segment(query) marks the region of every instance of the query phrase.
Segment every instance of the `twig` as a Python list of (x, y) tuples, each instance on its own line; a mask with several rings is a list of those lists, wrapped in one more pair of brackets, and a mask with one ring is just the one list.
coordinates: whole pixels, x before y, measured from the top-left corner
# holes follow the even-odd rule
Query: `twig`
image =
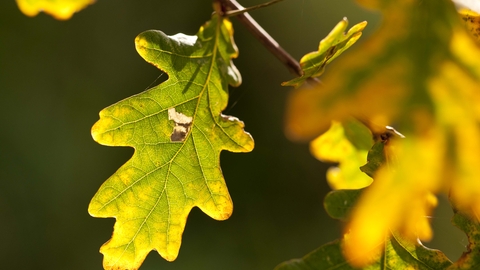
[[(299, 63), (287, 52), (265, 31), (248, 13), (244, 12), (245, 13), (240, 12), (236, 17), (252, 34), (256, 38), (278, 59), (288, 68), (290, 72), (297, 76), (303, 76), (303, 71)], [(239, 4), (236, 0), (220, 0), (222, 6), (226, 9), (225, 12), (237, 11), (244, 10), (244, 7)]]

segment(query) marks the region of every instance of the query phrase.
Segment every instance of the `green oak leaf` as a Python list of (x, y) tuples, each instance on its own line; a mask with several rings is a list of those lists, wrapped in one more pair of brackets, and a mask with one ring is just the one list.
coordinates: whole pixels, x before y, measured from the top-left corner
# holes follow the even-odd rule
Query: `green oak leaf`
[(350, 212), (352, 208), (355, 204), (365, 188), (361, 189), (341, 190), (332, 191), (327, 194), (324, 200), (324, 207), (327, 213), (330, 217), (344, 221), (346, 221)]
[(153, 88), (128, 98), (106, 108), (100, 112), (100, 120), (92, 127), (92, 136), (100, 144), (111, 146), (132, 146), (135, 150), (134, 155), (103, 184), (93, 198), (89, 206), (89, 213), (95, 217), (116, 217), (113, 236), (100, 250), (104, 255), (104, 268), (109, 269), (137, 269), (151, 250), (156, 250), (168, 261), (174, 261), (178, 254), (187, 217), (192, 208), (196, 206), (212, 218), (223, 221), (231, 215), (233, 206), (219, 163), (221, 150), (236, 152), (250, 152), (254, 146), (253, 138), (243, 130), (245, 124), (236, 118), (221, 113), (228, 103), (228, 84), (238, 86), (241, 82), (241, 77), (231, 60), (239, 55), (233, 40), (232, 24), (226, 19), (214, 15), (211, 20), (201, 27), (196, 36), (180, 34), (168, 36), (161, 32), (152, 30), (141, 33), (135, 41), (137, 51), (144, 59), (170, 75), (168, 80)]
[(291, 86), (298, 87), (304, 83), (309, 78), (313, 78), (321, 76), (325, 70), (325, 66), (331, 62), (356, 42), (361, 37), (363, 29), (367, 26), (367, 22), (362, 22), (355, 25), (345, 33), (348, 25), (348, 20), (345, 18), (339, 22), (332, 30), (319, 44), (318, 51), (309, 53), (302, 57), (300, 61), (300, 64), (304, 73), (303, 75), (287, 82), (282, 83), (283, 86)]
[[(472, 217), (472, 213), (468, 213), (464, 210), (458, 210), (454, 203), (452, 202), (454, 211), (454, 215), (452, 221), (453, 224), (464, 232), (465, 232), (468, 238), (469, 243), (466, 251), (462, 255), (448, 270), (459, 270), (476, 269), (480, 269), (480, 223)], [(474, 214), (478, 217), (478, 213)]]
[(373, 264), (360, 268), (355, 268), (350, 265), (350, 262), (345, 259), (342, 253), (343, 240), (338, 240), (328, 243), (306, 255), (300, 259), (294, 259), (283, 263), (277, 266), (274, 270), (351, 270), (355, 269), (370, 270), (382, 270), (386, 269), (397, 270), (411, 269), (420, 270), (439, 270), (446, 269), (452, 264), (446, 256), (441, 251), (427, 248), (419, 242), (414, 243), (404, 239), (399, 234), (393, 234), (385, 243), (384, 252)]

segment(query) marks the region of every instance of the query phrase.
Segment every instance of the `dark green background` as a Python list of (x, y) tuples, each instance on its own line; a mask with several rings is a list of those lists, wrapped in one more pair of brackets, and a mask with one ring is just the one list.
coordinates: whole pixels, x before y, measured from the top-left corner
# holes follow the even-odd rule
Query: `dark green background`
[[(154, 67), (148, 64), (135, 52), (133, 40), (143, 30), (158, 29), (168, 34), (183, 33), (194, 34), (213, 12), (209, 0), (178, 0), (174, 1), (130, 0), (100, 1), (77, 14), (69, 21), (57, 21), (43, 13), (32, 19), (21, 14), (13, 0), (1, 0), (0, 6), (0, 269), (101, 269), (102, 256), (97, 250), (111, 236), (114, 219), (94, 219), (87, 214), (87, 207), (97, 188), (129, 158), (133, 151), (127, 148), (114, 148), (98, 145), (91, 139), (90, 128), (97, 120), (100, 109), (143, 90), (167, 77)], [(188, 220), (179, 257), (174, 263), (168, 263), (154, 252), (148, 256), (141, 269), (271, 269), (282, 261), (302, 256), (317, 247), (340, 236), (341, 224), (327, 217), (322, 206), (323, 197), (329, 190), (324, 178), (326, 167), (308, 153), (308, 145), (292, 143), (284, 137), (282, 124), (285, 101), (290, 89), (279, 85), (293, 76), (233, 18), (240, 56), (235, 62), (244, 79), (242, 86), (231, 90), (231, 104), (225, 112), (243, 120), (256, 141), (256, 148), (249, 154), (222, 153), (222, 167), (235, 207), (234, 214), (229, 220), (221, 222), (212, 220), (197, 209), (193, 210)], [(352, 24), (365, 20), (370, 21), (366, 36), (378, 26), (380, 15), (360, 8), (352, 1), (287, 0), (274, 6), (257, 11), (252, 14), (279, 43), (297, 59), (306, 53), (317, 49), (318, 43), (341, 18), (347, 16)], [(455, 260), (466, 245), (466, 237), (449, 225), (450, 213), (448, 207), (433, 216), (437, 236), (432, 245), (446, 250)], [(244, 6), (259, 4), (258, 0), (244, 0)]]

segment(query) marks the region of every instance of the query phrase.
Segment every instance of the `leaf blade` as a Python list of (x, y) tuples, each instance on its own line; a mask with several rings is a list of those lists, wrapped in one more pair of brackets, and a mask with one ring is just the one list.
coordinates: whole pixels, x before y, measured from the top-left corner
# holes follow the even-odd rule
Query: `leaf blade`
[(98, 217), (116, 217), (113, 238), (100, 249), (105, 256), (104, 265), (105, 269), (115, 269), (120, 266), (130, 269), (138, 268), (148, 253), (155, 248), (166, 260), (172, 261), (177, 257), (187, 217), (191, 209), (196, 206), (208, 215), (217, 220), (227, 219), (233, 211), (233, 205), (219, 165), (219, 151), (248, 152), (253, 149), (254, 143), (250, 135), (244, 131), (244, 124), (237, 118), (221, 114), (228, 101), (227, 84), (238, 85), (242, 80), (231, 60), (238, 55), (232, 37), (233, 31), (228, 20), (215, 16), (201, 28), (196, 36), (177, 35), (168, 36), (159, 31), (146, 31), (136, 38), (137, 51), (146, 61), (169, 73), (169, 79), (158, 86), (123, 100), (101, 111), (99, 121), (92, 127), (92, 135), (98, 143), (113, 146), (130, 146), (135, 148), (134, 156), (103, 184), (90, 203), (89, 214)]

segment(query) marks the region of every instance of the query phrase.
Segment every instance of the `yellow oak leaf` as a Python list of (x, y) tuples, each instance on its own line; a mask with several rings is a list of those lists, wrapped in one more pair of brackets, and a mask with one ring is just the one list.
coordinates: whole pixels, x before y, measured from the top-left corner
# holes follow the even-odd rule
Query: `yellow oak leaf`
[(40, 12), (44, 12), (49, 14), (59, 20), (67, 20), (71, 18), (73, 14), (79, 11), (89, 5), (94, 3), (96, 0), (17, 0), (17, 4), (20, 10), (26, 15), (31, 17), (35, 16)]

